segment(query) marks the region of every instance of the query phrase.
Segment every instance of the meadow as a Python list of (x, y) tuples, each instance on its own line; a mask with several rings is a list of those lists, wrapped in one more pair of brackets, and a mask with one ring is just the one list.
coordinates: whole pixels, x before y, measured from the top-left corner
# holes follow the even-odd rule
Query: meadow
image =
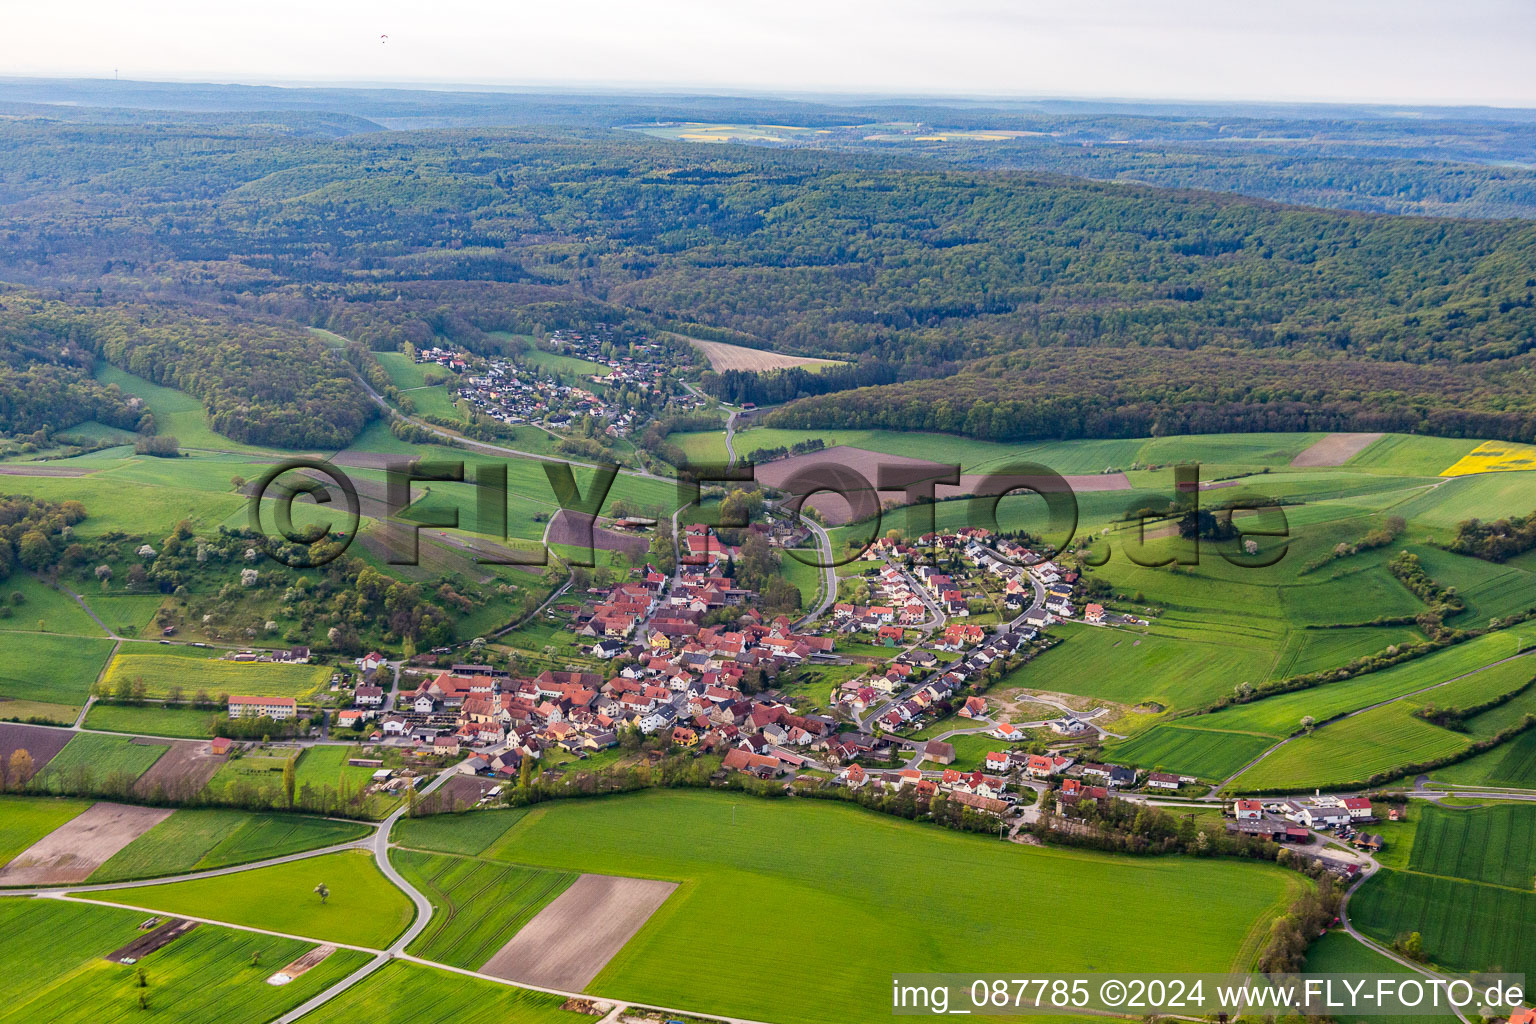
[(356, 1024), (359, 1020), (376, 1024), (455, 1024), (468, 1020), (493, 1020), (500, 1024), (590, 1024), (596, 1017), (562, 1010), (564, 998), (395, 960), (304, 1017), (304, 1024)]
[(1271, 738), (1245, 733), (1186, 728), (1182, 725), (1160, 724), (1125, 741), (1113, 742), (1105, 748), (1105, 757), (1118, 763), (1122, 762), (1150, 769), (1164, 769), (1192, 775), (1211, 782), (1219, 782), (1229, 777), (1273, 744)]
[(168, 744), (136, 743), (131, 738), (91, 733), (77, 733), (33, 780), (31, 786), (45, 791), (57, 789), (87, 773), (98, 784), (109, 779), (136, 779), (151, 767), (169, 748)]
[(404, 877), (431, 900), (435, 909), (426, 929), (407, 949), (415, 955), (452, 966), (477, 970), (535, 915), (576, 880), (577, 873), (519, 866), (485, 860), (394, 850), (391, 860)]
[(1471, 742), (1466, 736), (1411, 716), (1412, 706), (1399, 702), (1355, 714), (1286, 743), (1234, 780), (1231, 787), (1239, 792), (1278, 789), (1305, 790), (1362, 784), (1378, 773), (1389, 773), (1406, 764), (1420, 763), (1457, 753)]
[(1536, 804), (1498, 804), (1479, 808), (1448, 808), (1426, 804), (1414, 839), (1409, 869), (1426, 874), (1452, 877), (1528, 890), (1536, 877)]
[[(98, 895), (106, 901), (202, 917), (330, 941), (382, 949), (409, 924), (415, 911), (409, 899), (378, 870), (369, 852), (343, 851), (242, 872), (232, 877), (213, 877), (151, 886), (109, 890)], [(331, 892), (324, 905), (314, 890), (322, 882)]]
[(213, 733), (213, 724), (220, 716), (215, 710), (184, 707), (167, 707), (155, 704), (137, 705), (121, 705), (94, 703), (87, 715), (84, 724), (86, 728), (120, 733), (197, 739), (211, 737)]
[(1432, 687), (1423, 697), (1427, 701), (1445, 705), (1439, 694), (1444, 682), (1466, 676), (1493, 694), (1512, 690), (1536, 673), (1536, 656), (1506, 661), (1532, 639), (1510, 631), (1490, 634), (1383, 669), (1340, 681), (1278, 695), (1181, 720), (1180, 725), (1191, 728), (1253, 733), (1282, 738), (1300, 730), (1302, 718), (1309, 716), (1319, 723), (1352, 711)]
[(348, 759), (359, 755), (358, 748), (331, 745), (306, 747), (299, 757), (295, 773), (297, 787), (309, 785), (318, 789), (326, 786), (338, 788), (342, 779), (354, 792), (370, 782), (374, 769), (347, 765)]
[(420, 818), (402, 817), (392, 831), (392, 839), (400, 846), (409, 849), (426, 850), (473, 857), (483, 853), (527, 814), (526, 808), (481, 811), (459, 814), (443, 814)]
[(59, 719), (71, 722), (85, 701), (113, 650), (112, 640), (41, 633), (0, 633), (6, 656), (0, 663), (0, 697), (57, 704), (74, 712), (61, 712)]
[(1419, 931), (1425, 953), (1432, 962), (1455, 971), (1498, 969), (1529, 974), (1536, 970), (1536, 896), (1533, 892), (1384, 868), (1358, 891), (1349, 904), (1352, 924), (1386, 946), (1408, 932)]
[(330, 670), (322, 665), (297, 665), (263, 662), (237, 662), (209, 656), (208, 650), (186, 647), (176, 647), (145, 653), (127, 650), (119, 651), (108, 667), (104, 680), (110, 686), (116, 686), (119, 680), (144, 681), (149, 697), (164, 697), (172, 685), (180, 687), (189, 697), (201, 689), (211, 695), (286, 696), (305, 700), (329, 682)]
[(1525, 732), (1506, 743), (1461, 762), (1434, 771), (1430, 774), (1433, 780), (1462, 785), (1482, 785), (1506, 787), (1536, 788), (1536, 728)]
[[(366, 961), (368, 955), (341, 949), (285, 986), (267, 985), (266, 978), (313, 947), (309, 943), (205, 925), (198, 926), (132, 966), (111, 962), (103, 956), (134, 938), (143, 913), (45, 900), (0, 903), (0, 955), (14, 981), (0, 981), (0, 1021), (24, 1024), (42, 1020), (64, 1024), (110, 1024), (117, 1021), (167, 1020), (182, 1024), (263, 1024), (329, 987)], [(138, 969), (144, 970), (148, 985), (141, 990), (135, 981)], [(147, 999), (147, 1010), (138, 1005), (141, 991)]]
[[(1360, 942), (1343, 930), (1335, 929), (1315, 940), (1307, 950), (1304, 973), (1310, 975), (1337, 974), (1358, 974), (1385, 975), (1414, 973), (1412, 969), (1389, 958)], [(1336, 1019), (1343, 1024), (1445, 1024), (1454, 1024), (1459, 1019), (1449, 1014), (1442, 1016), (1424, 1015), (1398, 1016), (1380, 1015), (1360, 1016), (1347, 1012), (1336, 1013)]]
[[(761, 1019), (831, 1022), (871, 1019), (893, 971), (959, 971), (984, 961), (1003, 971), (1024, 955), (1033, 970), (1170, 968), (1225, 971), (1304, 883), (1299, 877), (1265, 865), (1174, 858), (1128, 859), (1081, 851), (1016, 847), (823, 802), (747, 800), (710, 792), (674, 791), (538, 806), (517, 821), (482, 855), (512, 863), (679, 881), (679, 889), (599, 975), (590, 991)], [(699, 971), (696, 951), (719, 942), (720, 922), (739, 918), (744, 903), (763, 909), (752, 918), (752, 973)], [(913, 899), (913, 885), (936, 864), (947, 865), (943, 884), (923, 885), (923, 899)], [(880, 946), (847, 943), (848, 934), (900, 936), (900, 941)], [(1073, 921), (1081, 942), (1046, 942), (1063, 921)], [(1028, 892), (1030, 912), (1020, 916), (1011, 902), (991, 895)], [(837, 961), (840, 984), (828, 987), (825, 964)], [(1169, 934), (1179, 935), (1177, 964), (1167, 961)], [(1111, 919), (1101, 914), (1104, 905), (1125, 908)]]
[(182, 808), (140, 836), (99, 867), (88, 880), (93, 884), (186, 873), (281, 856), (359, 839), (369, 833), (367, 825), (299, 815), (259, 814), (235, 810)]
[(1043, 690), (1091, 696), (1131, 705), (1153, 701), (1165, 707), (1192, 707), (1228, 693), (1237, 682), (1263, 680), (1273, 657), (1268, 653), (1211, 630), (1208, 641), (1168, 639), (1132, 631), (1065, 623), (1051, 631), (1065, 641), (1003, 682), (1002, 686), (1027, 686)]
[(8, 863), (19, 854), (60, 826), (77, 816), (90, 806), (90, 801), (58, 799), (41, 799), (18, 796), (0, 795), (0, 867)]

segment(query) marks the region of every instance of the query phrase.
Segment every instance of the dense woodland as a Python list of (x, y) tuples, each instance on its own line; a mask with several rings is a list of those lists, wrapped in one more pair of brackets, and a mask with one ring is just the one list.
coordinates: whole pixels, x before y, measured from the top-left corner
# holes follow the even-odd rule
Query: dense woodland
[[(970, 170), (874, 153), (679, 144), (595, 128), (467, 129), (312, 137), (242, 124), (64, 124), (37, 119), (8, 122), (0, 158), (0, 277), (57, 290), (82, 350), (202, 399), (218, 429), (237, 439), (295, 447), (344, 445), (373, 413), (360, 389), (300, 326), (325, 327), (377, 350), (446, 337), (483, 347), (486, 331), (550, 328), (611, 313), (657, 327), (703, 324), (741, 343), (850, 361), (832, 373), (711, 377), (716, 393), (761, 403), (793, 400), (773, 421), (783, 425), (938, 429), (1003, 440), (1220, 430), (1391, 429), (1530, 439), (1536, 419), (1529, 383), (1536, 344), (1536, 224), (1379, 216), (1287, 207), (1217, 193), (1179, 192), (1002, 170)], [(35, 412), (4, 425), (13, 431), (41, 420)]]

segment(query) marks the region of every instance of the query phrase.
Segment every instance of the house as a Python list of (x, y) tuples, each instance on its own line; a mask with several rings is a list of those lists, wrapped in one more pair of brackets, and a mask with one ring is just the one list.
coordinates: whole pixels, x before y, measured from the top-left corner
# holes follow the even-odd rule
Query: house
[(1089, 603), (1085, 606), (1084, 613), (1084, 622), (1091, 624), (1098, 624), (1102, 623), (1104, 612), (1102, 605), (1094, 603)]
[(1050, 722), (1049, 726), (1056, 734), (1068, 736), (1076, 736), (1088, 731), (1092, 728), (1086, 723), (1072, 716), (1068, 715)]
[(838, 779), (850, 789), (858, 789), (868, 782), (868, 772), (862, 767), (856, 763), (850, 765), (839, 774)]
[(988, 752), (985, 756), (984, 765), (988, 771), (1000, 772), (1007, 771), (1010, 765), (1010, 761), (1009, 757), (1006, 753), (994, 752)]
[(297, 713), (297, 702), (293, 697), (231, 696), (228, 701), (228, 715), (231, 719), (245, 717), (266, 717), (278, 721), (293, 718)]
[(371, 708), (376, 708), (382, 705), (384, 698), (384, 692), (382, 687), (367, 684), (358, 686), (354, 693), (354, 703), (360, 707)]
[(1009, 805), (1002, 800), (977, 794), (962, 792), (954, 792), (950, 798), (954, 801), (971, 808), (996, 817), (1002, 817), (1009, 811)]
[(967, 698), (963, 706), (957, 714), (962, 717), (971, 718), (985, 717), (987, 710), (987, 704), (984, 698), (977, 696), (972, 696)]
[(600, 641), (591, 648), (592, 655), (603, 660), (610, 660), (624, 651), (625, 645), (622, 640), (611, 638)]
[(338, 728), (352, 728), (364, 720), (365, 713), (358, 709), (345, 709), (338, 712), (336, 718), (336, 724)]
[(223, 756), (228, 754), (231, 748), (232, 742), (230, 738), (221, 736), (213, 739), (210, 744), (210, 753), (216, 756)]
[(1355, 835), (1350, 841), (1355, 848), (1373, 852), (1380, 851), (1383, 846), (1382, 837), (1378, 834), (1369, 834), (1361, 832)]
[(1154, 772), (1148, 775), (1147, 783), (1148, 787), (1168, 790), (1177, 790), (1181, 784), (1179, 776), (1166, 773)]
[(1064, 771), (1073, 764), (1072, 759), (1057, 755), (1052, 756), (1042, 755), (1028, 755), (1025, 764), (1025, 769), (1028, 774), (1037, 778), (1046, 778)]
[(1349, 811), (1352, 821), (1366, 821), (1375, 819), (1374, 811), (1369, 799), (1362, 797), (1353, 797), (1342, 800), (1344, 808)]
[(1235, 802), (1234, 811), (1234, 817), (1238, 820), (1261, 820), (1264, 816), (1262, 801), (1241, 799)]
[(1008, 742), (1022, 742), (1028, 738), (1026, 734), (1015, 726), (1006, 722), (1001, 722), (985, 734), (991, 737)]
[(755, 754), (743, 748), (734, 748), (725, 756), (722, 767), (727, 770), (734, 770), (746, 774), (752, 774), (767, 778), (775, 777), (782, 772), (783, 767), (779, 759), (770, 755)]
[(928, 741), (923, 748), (923, 754), (925, 759), (941, 765), (948, 765), (953, 763), (955, 759), (955, 750), (952, 744), (939, 741)]

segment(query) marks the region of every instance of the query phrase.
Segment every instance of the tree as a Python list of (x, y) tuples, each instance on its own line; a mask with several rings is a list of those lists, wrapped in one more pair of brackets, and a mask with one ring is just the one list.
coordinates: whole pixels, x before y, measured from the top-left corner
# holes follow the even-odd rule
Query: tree
[(1315, 725), (1315, 717), (1308, 715), (1301, 717), (1300, 724), (1304, 732), (1311, 734)]
[(136, 968), (135, 976), (137, 987), (144, 988), (148, 988), (147, 974), (144, 967), (141, 965)]
[(314, 892), (319, 895), (322, 905), (326, 903), (330, 894), (328, 887), (324, 883), (320, 883), (315, 887)]
[(291, 811), (294, 807), (296, 780), (296, 757), (290, 757), (284, 761), (282, 776), (282, 781), (287, 807)]
[(8, 762), (10, 780), (18, 787), (22, 785), (32, 776), (34, 769), (34, 760), (29, 751), (24, 748), (17, 748), (11, 755)]
[(36, 571), (42, 570), (53, 561), (53, 549), (47, 535), (38, 530), (30, 530), (22, 535), (18, 548), (18, 553), (21, 564)]

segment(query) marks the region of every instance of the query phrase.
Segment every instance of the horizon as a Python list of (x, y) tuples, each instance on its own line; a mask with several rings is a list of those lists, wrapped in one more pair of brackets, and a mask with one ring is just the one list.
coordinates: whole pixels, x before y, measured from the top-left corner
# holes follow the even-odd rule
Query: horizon
[(636, 11), (610, 0), (585, 0), (558, 10), (528, 9), (511, 18), (477, 0), (453, 0), (428, 12), (371, 8), (349, 0), (318, 11), (284, 0), (261, 24), (246, 24), (235, 13), (197, 9), (179, 0), (147, 15), (89, 0), (20, 11), (0, 50), (0, 64), (19, 77), (357, 88), (548, 89), (725, 94), (1017, 100), (1029, 98), (1220, 103), (1297, 103), (1528, 108), (1536, 105), (1536, 81), (1524, 71), (1524, 50), (1536, 31), (1536, 9), (1506, 0), (1480, 0), (1474, 19), (1423, 0), (1405, 5), (1372, 0), (1340, 10), (1309, 0), (1279, 25), (1260, 10), (1230, 9), (1206, 0), (1173, 0), (1151, 11), (1123, 0), (1106, 0), (1070, 10), (1017, 9), (977, 0), (938, 13), (910, 3), (879, 6), (856, 0), (832, 7), (796, 0), (767, 14), (675, 0)]

